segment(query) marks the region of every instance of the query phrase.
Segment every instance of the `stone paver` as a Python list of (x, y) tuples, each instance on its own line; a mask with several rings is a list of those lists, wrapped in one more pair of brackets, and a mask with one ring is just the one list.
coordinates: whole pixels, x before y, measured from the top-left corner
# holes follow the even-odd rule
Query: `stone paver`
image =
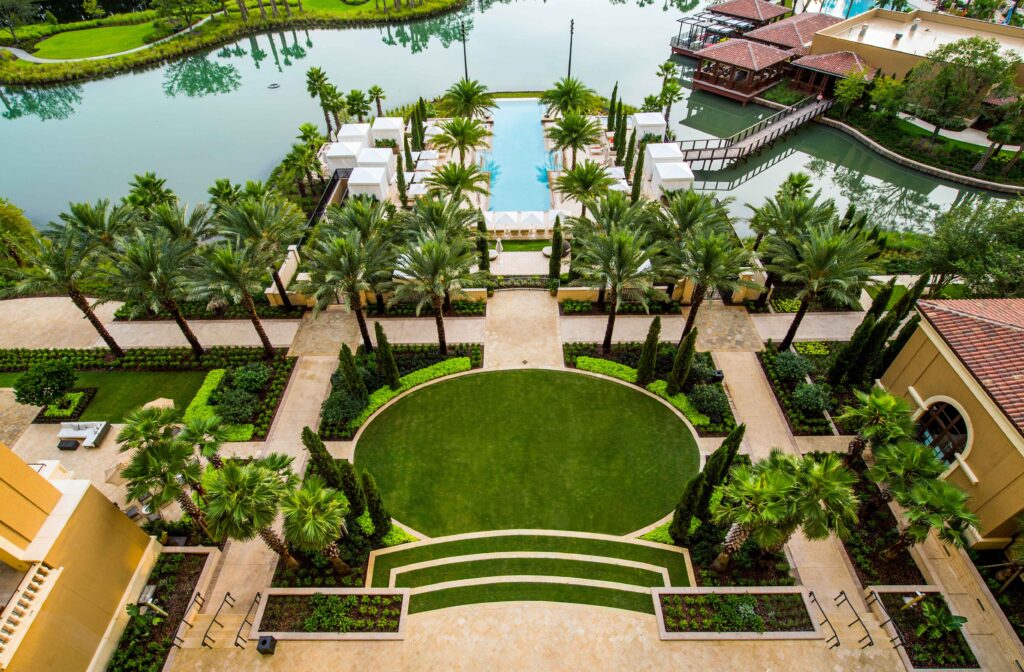
[(833, 452), (844, 453), (848, 450), (849, 444), (854, 436), (844, 435), (838, 436), (798, 436), (794, 437), (798, 449), (801, 454), (813, 452)]
[[(526, 251), (522, 252), (504, 252), (495, 260), (490, 262), (490, 272), (495, 275), (521, 275), (532, 276), (536, 275), (547, 276), (549, 271), (549, 258), (544, 256), (540, 251)], [(568, 262), (562, 262), (563, 269), (568, 270)]]
[[(379, 320), (383, 326), (390, 342), (398, 344), (422, 344), (437, 343), (437, 334), (435, 322), (432, 317), (420, 317), (418, 318), (383, 318)], [(485, 317), (449, 317), (444, 320), (447, 343), (484, 343)], [(371, 338), (375, 341), (371, 320)]]
[(17, 403), (15, 399), (13, 390), (7, 389), (0, 389), (0, 442), (8, 446), (13, 446), (17, 440), (30, 424), (38, 413), (39, 408)]
[(527, 290), (499, 291), (488, 301), (484, 338), (485, 348), (485, 369), (500, 369), (534, 367), (561, 367), (564, 363), (560, 333), (557, 300), (546, 291)]
[(341, 306), (332, 306), (314, 317), (311, 312), (305, 315), (293, 339), (289, 353), (292, 356), (312, 355), (337, 357), (343, 343), (348, 343), (350, 347), (358, 343), (359, 339), (358, 327), (354, 316), (346, 309)]
[[(85, 348), (93, 346), (99, 338), (96, 331), (69, 299), (60, 297), (38, 297), (34, 298), (14, 299), (0, 301), (0, 347), (9, 348)], [(96, 307), (95, 312), (102, 322), (110, 323), (119, 304), (110, 303)]]
[[(861, 312), (839, 312), (837, 313), (808, 313), (802, 321), (795, 340), (801, 341), (816, 340), (848, 340), (865, 315)], [(766, 341), (770, 339), (777, 343), (784, 338), (792, 322), (794, 315), (785, 313), (776, 314), (755, 314), (750, 316), (762, 340)]]
[[(187, 347), (187, 342), (177, 325), (172, 321), (119, 321), (107, 324), (111, 334), (122, 347)], [(242, 346), (260, 346), (261, 342), (249, 320), (193, 320), (188, 323), (203, 347), (235, 345)], [(299, 327), (300, 320), (271, 319), (262, 321), (265, 330), (274, 347), (289, 347)], [(92, 344), (98, 347), (104, 345), (97, 335)]]

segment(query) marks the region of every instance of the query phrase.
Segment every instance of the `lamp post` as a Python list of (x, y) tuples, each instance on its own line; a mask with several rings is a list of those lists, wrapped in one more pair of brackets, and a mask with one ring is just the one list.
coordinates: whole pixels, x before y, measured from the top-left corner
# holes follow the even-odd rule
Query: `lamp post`
[(569, 48), (568, 71), (568, 77), (571, 77), (572, 59), (573, 44), (574, 28), (574, 18), (570, 22), (570, 41)]
[(462, 44), (463, 48), (464, 66), (464, 79), (468, 80), (468, 65), (466, 43), (466, 36), (465, 25), (464, 21), (460, 21), (460, 25)]

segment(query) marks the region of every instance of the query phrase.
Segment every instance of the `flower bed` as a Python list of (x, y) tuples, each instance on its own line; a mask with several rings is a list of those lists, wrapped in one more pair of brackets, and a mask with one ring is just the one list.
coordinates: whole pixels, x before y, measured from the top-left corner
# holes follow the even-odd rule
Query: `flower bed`
[(32, 422), (38, 424), (56, 424), (78, 420), (98, 392), (98, 388), (90, 387), (72, 391), (64, 396), (62, 400), (48, 406), (40, 411)]
[[(424, 306), (417, 315), (416, 304), (399, 304), (386, 307), (383, 314), (378, 313), (376, 305), (371, 303), (364, 308), (368, 317), (434, 317), (434, 311), (431, 305)], [(452, 300), (451, 309), (443, 314), (447, 317), (457, 316), (484, 316), (486, 312), (486, 301), (462, 300)]]
[[(245, 367), (238, 367), (231, 369), (214, 369), (208, 373), (202, 385), (185, 410), (184, 421), (216, 414), (229, 421), (227, 441), (246, 441), (265, 438), (281, 401), (295, 363), (294, 358), (277, 358), (265, 363), (251, 363)], [(234, 381), (239, 371), (256, 366), (267, 369), (265, 383), (243, 392), (246, 396), (237, 401), (238, 394), (231, 396), (238, 389)], [(231, 417), (235, 414), (248, 417), (249, 422), (239, 422), (245, 417)], [(233, 408), (224, 408), (229, 402)]]
[(548, 289), (550, 280), (547, 276), (519, 276), (509, 275), (507, 276), (494, 276), (494, 280), (496, 284), (496, 289)]
[[(681, 305), (679, 301), (651, 301), (645, 306), (638, 302), (623, 302), (619, 307), (616, 314), (623, 315), (677, 315), (681, 313)], [(559, 302), (560, 315), (606, 315), (608, 311), (600, 311), (596, 302), (567, 299)]]
[(661, 620), (665, 633), (720, 633), (743, 634), (784, 633), (817, 633), (810, 617), (802, 592), (788, 592), (673, 593), (659, 593)]
[[(185, 318), (189, 320), (251, 319), (243, 305), (229, 305), (218, 309), (210, 310), (206, 302), (198, 301), (182, 301), (179, 305)], [(261, 319), (301, 319), (306, 307), (297, 305), (290, 311), (282, 306), (271, 306), (265, 295), (261, 294), (253, 297), (257, 312)], [(133, 316), (134, 308), (129, 304), (124, 304), (115, 311), (114, 321), (168, 321), (173, 319), (171, 315), (163, 311), (154, 312), (150, 311), (143, 311), (140, 315)]]
[[(127, 349), (123, 358), (115, 358), (107, 348), (75, 349), (0, 349), (0, 371), (5, 372), (25, 371), (38, 362), (56, 360), (66, 360), (76, 371), (91, 370), (161, 371), (200, 371), (241, 366), (252, 362), (265, 361), (265, 352), (261, 347), (209, 347), (203, 356), (197, 358), (189, 348), (143, 348)], [(287, 350), (282, 349), (277, 352), (282, 357)]]
[[(781, 284), (774, 287), (769, 303), (775, 313), (795, 313), (799, 310), (800, 300), (797, 296), (800, 287), (793, 285)], [(808, 312), (846, 312), (859, 310), (859, 307), (830, 302), (822, 297), (810, 303)]]
[(907, 606), (906, 600), (917, 598), (917, 593), (884, 592), (877, 594), (888, 616), (892, 618), (892, 624), (900, 635), (904, 651), (915, 669), (974, 669), (980, 667), (977, 660), (963, 634), (960, 630), (942, 633), (938, 638), (930, 632), (919, 632), (920, 628), (927, 627), (927, 621), (924, 614), (923, 605), (927, 603), (946, 612), (950, 611), (941, 594), (930, 594), (913, 606)]
[(400, 591), (357, 591), (342, 589), (272, 589), (257, 614), (253, 632), (261, 634), (272, 633), (280, 639), (354, 639), (360, 636), (394, 639), (400, 633), (407, 608), (407, 593)]

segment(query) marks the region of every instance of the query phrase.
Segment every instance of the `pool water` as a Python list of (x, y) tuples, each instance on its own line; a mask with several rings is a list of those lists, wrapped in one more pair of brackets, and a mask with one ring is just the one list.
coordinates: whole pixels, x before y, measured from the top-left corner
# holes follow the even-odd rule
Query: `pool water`
[(552, 166), (552, 159), (545, 147), (542, 120), (543, 109), (538, 99), (499, 99), (497, 108), (493, 110), (493, 124), (492, 153), (484, 156), (484, 169), (491, 171), (491, 186), (490, 207), (491, 211), (547, 211), (552, 206), (547, 172)]
[(868, 11), (875, 6), (875, 0), (822, 0), (821, 12), (842, 18), (849, 18)]

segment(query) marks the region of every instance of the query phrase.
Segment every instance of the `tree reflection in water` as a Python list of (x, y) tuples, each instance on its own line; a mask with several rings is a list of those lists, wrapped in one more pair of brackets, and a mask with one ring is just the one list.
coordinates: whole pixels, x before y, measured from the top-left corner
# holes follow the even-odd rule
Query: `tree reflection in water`
[(12, 120), (27, 116), (35, 116), (44, 121), (51, 120), (63, 120), (71, 117), (82, 100), (82, 87), (78, 85), (65, 85), (51, 87), (31, 89), (0, 87), (0, 104), (4, 108), (1, 117)]
[(229, 93), (238, 89), (241, 83), (241, 76), (237, 68), (231, 64), (212, 61), (207, 54), (189, 57), (167, 64), (164, 71), (163, 90), (168, 97), (175, 97), (182, 95), (189, 97), (201, 97)]

